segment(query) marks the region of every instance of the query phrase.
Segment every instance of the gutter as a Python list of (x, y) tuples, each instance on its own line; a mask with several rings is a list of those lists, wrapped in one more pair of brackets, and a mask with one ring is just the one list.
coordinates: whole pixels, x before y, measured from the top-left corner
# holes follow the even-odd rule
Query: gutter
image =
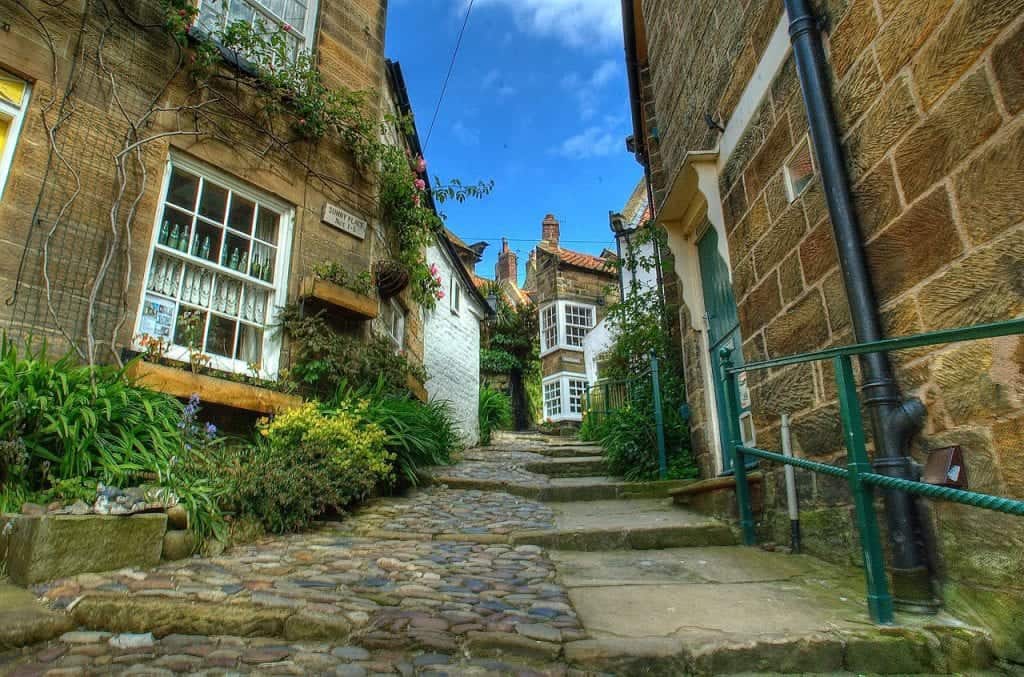
[[(860, 343), (877, 341), (883, 338), (877, 300), (870, 275), (830, 96), (826, 59), (819, 27), (807, 0), (783, 0), (790, 20), (789, 31), (815, 153), (833, 228), (856, 340)], [(879, 474), (910, 480), (916, 479), (917, 471), (909, 454), (909, 441), (921, 428), (927, 410), (918, 398), (903, 400), (894, 378), (892, 366), (886, 353), (873, 353), (861, 356), (863, 404), (868, 410), (875, 442), (874, 467)], [(932, 587), (932, 567), (928, 557), (930, 535), (919, 511), (916, 498), (904, 492), (887, 490), (883, 494), (893, 561), (892, 574), (896, 602), (930, 611), (938, 605)]]

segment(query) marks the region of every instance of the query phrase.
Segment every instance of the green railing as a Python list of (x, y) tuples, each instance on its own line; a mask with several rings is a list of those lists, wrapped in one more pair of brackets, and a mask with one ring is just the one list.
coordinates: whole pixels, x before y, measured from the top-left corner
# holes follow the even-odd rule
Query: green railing
[(667, 462), (659, 362), (657, 356), (652, 352), (649, 356), (649, 366), (641, 373), (627, 379), (609, 379), (599, 380), (594, 385), (585, 384), (585, 416), (593, 417), (602, 422), (613, 412), (637, 400), (644, 395), (647, 390), (651, 391), (653, 400), (660, 479), (667, 479)]
[[(893, 620), (893, 604), (889, 589), (873, 498), (875, 487), (906, 492), (930, 498), (954, 502), (1024, 517), (1024, 501), (885, 476), (873, 472), (866, 448), (863, 424), (852, 362), (853, 356), (1013, 335), (1024, 334), (1024, 317), (1001, 322), (853, 345), (733, 366), (730, 348), (722, 351), (722, 378), (724, 382), (730, 444), (734, 455), (737, 500), (744, 543), (752, 546), (756, 541), (745, 457), (750, 456), (848, 480), (853, 497), (867, 584), (867, 600), (871, 618), (879, 624), (891, 624)], [(738, 373), (755, 371), (822, 360), (832, 360), (837, 383), (843, 432), (848, 462), (844, 468), (743, 445), (739, 423), (737, 377)]]

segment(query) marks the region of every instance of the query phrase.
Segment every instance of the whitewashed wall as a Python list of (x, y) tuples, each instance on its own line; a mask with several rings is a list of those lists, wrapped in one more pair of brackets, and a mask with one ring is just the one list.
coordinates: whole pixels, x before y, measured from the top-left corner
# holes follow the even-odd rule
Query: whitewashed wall
[[(424, 365), (429, 376), (425, 386), (431, 399), (450, 401), (464, 443), (471, 447), (479, 442), (478, 404), (479, 388), (479, 356), (480, 322), (485, 312), (456, 273), (455, 264), (440, 246), (435, 244), (428, 247), (427, 262), (438, 265), (446, 297), (439, 300), (435, 309), (425, 312), (424, 337)], [(452, 311), (452, 279), (461, 285), (461, 309), (457, 315)]]

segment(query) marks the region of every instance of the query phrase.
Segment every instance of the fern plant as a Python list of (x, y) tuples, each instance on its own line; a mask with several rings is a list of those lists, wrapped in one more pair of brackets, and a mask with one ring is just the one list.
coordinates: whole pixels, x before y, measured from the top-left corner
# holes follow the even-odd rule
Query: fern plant
[(490, 445), (494, 429), (511, 425), (512, 419), (511, 399), (501, 392), (485, 386), (480, 388), (478, 406), (478, 413), (480, 433), (480, 445), (485, 446)]

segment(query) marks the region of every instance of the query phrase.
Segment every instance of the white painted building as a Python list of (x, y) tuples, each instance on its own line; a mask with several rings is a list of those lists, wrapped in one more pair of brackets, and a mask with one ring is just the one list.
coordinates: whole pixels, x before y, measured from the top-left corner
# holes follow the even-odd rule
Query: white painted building
[[(630, 267), (626, 258), (627, 251), (631, 246), (636, 260), (648, 262), (657, 260), (655, 243), (649, 241), (634, 244), (630, 241), (636, 236), (637, 229), (644, 225), (650, 216), (650, 212), (645, 180), (641, 179), (623, 210), (622, 214), (612, 214), (611, 219), (621, 219), (622, 231), (616, 233), (617, 247), (624, 264), (620, 272), (620, 298), (626, 298), (632, 289), (647, 290), (657, 289), (660, 284), (657, 265), (645, 266), (639, 265)], [(616, 337), (605, 318), (587, 333), (583, 341), (584, 361), (587, 381), (592, 385), (600, 378), (598, 363), (602, 354), (609, 349)]]
[(450, 402), (464, 445), (473, 446), (479, 442), (478, 404), (480, 377), (480, 324), (489, 314), (489, 307), (472, 282), (469, 272), (462, 264), (448, 239), (437, 238), (427, 251), (427, 263), (435, 265), (441, 278), (444, 297), (438, 300), (435, 308), (424, 312), (424, 363), (428, 376), (425, 386), (431, 400), (442, 400)]

